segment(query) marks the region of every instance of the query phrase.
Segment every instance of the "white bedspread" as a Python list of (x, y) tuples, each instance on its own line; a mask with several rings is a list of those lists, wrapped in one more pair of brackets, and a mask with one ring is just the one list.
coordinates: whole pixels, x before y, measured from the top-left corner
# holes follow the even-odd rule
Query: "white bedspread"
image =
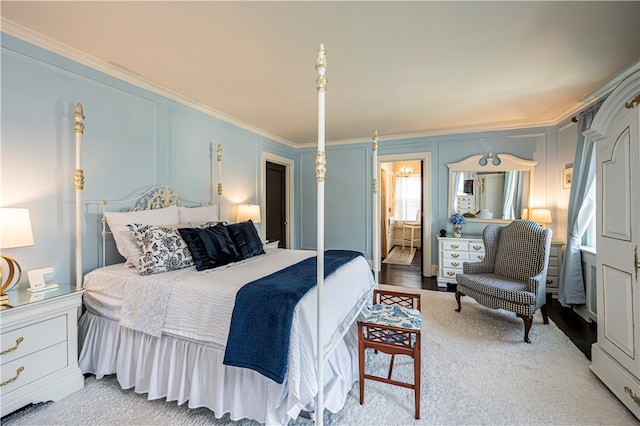
[[(90, 311), (114, 320), (118, 320), (122, 326), (157, 336), (163, 333), (223, 349), (226, 344), (236, 293), (245, 284), (317, 254), (315, 251), (297, 250), (274, 250), (228, 267), (198, 272), (191, 268), (148, 276), (140, 276), (135, 269), (125, 267), (121, 264), (98, 269), (85, 276), (85, 304)], [(326, 354), (339, 339), (370, 299), (370, 295), (375, 283), (366, 260), (361, 255), (325, 279), (324, 286), (323, 340)], [(316, 341), (316, 299), (317, 291), (315, 287), (303, 297), (295, 310), (292, 324), (287, 379), (290, 396), (300, 401), (308, 401), (313, 398), (317, 391), (315, 367)]]

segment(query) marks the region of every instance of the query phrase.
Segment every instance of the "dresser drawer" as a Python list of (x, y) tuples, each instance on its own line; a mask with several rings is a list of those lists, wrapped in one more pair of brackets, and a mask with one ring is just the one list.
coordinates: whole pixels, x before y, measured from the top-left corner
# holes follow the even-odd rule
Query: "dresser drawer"
[(458, 269), (461, 273), (463, 265), (464, 261), (460, 260), (452, 259), (444, 259), (443, 262), (443, 268)]
[(483, 261), (485, 257), (485, 253), (484, 252), (480, 252), (478, 253), (469, 253), (469, 261), (472, 262), (476, 262)]
[(465, 251), (466, 252), (452, 251), (443, 251), (442, 256), (443, 254), (443, 259), (464, 260), (468, 260), (469, 256), (469, 253)]
[(484, 254), (485, 250), (485, 248), (483, 244), (481, 243), (469, 243), (469, 252), (474, 253), (480, 253)]
[(443, 268), (443, 277), (446, 278), (455, 279), (455, 276), (460, 273), (462, 273), (462, 269)]
[(557, 259), (560, 257), (562, 248), (562, 245), (551, 245), (549, 253), (550, 255), (550, 260), (551, 258), (555, 258)]
[(442, 250), (451, 251), (468, 251), (468, 249), (469, 245), (467, 241), (444, 241), (446, 242), (442, 242), (442, 246), (441, 248)]
[(44, 377), (67, 366), (67, 345), (65, 341), (36, 352), (3, 364), (0, 368), (0, 372), (1, 382), (5, 385), (0, 388), (0, 396), (4, 396), (13, 391), (34, 381)]
[(549, 265), (547, 271), (547, 277), (549, 278), (554, 277), (558, 277), (559, 275), (559, 267), (557, 266), (553, 266)]
[(559, 287), (558, 277), (552, 277), (548, 276), (546, 282), (546, 286), (547, 290), (550, 289), (558, 289)]
[(67, 340), (67, 315), (61, 315), (56, 317), (3, 333), (0, 338), (0, 344), (1, 352), (8, 351), (1, 356), (1, 362), (3, 366), (7, 363), (53, 345)]

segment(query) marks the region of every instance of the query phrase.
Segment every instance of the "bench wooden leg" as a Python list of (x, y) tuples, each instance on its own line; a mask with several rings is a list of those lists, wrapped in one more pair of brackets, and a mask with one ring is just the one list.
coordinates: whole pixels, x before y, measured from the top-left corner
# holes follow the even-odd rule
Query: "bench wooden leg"
[(360, 399), (361, 406), (364, 402), (364, 374), (365, 362), (364, 358), (365, 354), (364, 341), (363, 329), (362, 325), (359, 325), (358, 332), (358, 342), (359, 364), (359, 377)]

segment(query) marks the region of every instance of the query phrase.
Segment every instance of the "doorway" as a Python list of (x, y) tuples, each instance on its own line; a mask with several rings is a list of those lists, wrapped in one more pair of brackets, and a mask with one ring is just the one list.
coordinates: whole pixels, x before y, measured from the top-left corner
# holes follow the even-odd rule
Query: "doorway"
[(421, 249), (422, 245), (421, 227), (422, 223), (422, 162), (417, 160), (381, 163), (381, 198), (380, 202), (381, 232), (381, 255), (384, 264), (407, 266), (415, 265), (414, 256), (418, 260), (417, 265), (422, 273)]
[(293, 209), (293, 184), (292, 180), (294, 164), (292, 160), (268, 153), (262, 153), (262, 191), (261, 210), (265, 213), (260, 232), (263, 241), (278, 241), (278, 248), (290, 248), (292, 243)]
[[(414, 257), (405, 267), (410, 268), (419, 268), (420, 276), (431, 277), (433, 269), (431, 255), (432, 250), (431, 229), (431, 152), (388, 155), (382, 155), (378, 157), (378, 174), (381, 184), (379, 205), (380, 211), (380, 221), (373, 225), (377, 227), (380, 238), (380, 245), (376, 250), (382, 259), (389, 257), (394, 247), (401, 249), (404, 242), (405, 249), (402, 255), (411, 249), (415, 249)], [(397, 191), (405, 192), (403, 201), (399, 204)], [(406, 196), (406, 191), (412, 192), (410, 196)], [(394, 268), (403, 267), (394, 264)]]

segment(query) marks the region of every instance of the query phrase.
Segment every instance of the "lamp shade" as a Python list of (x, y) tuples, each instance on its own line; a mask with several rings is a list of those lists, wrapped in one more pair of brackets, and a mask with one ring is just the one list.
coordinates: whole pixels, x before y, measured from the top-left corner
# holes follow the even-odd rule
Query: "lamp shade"
[(0, 248), (3, 249), (30, 246), (34, 245), (34, 241), (29, 213), (28, 209), (20, 208), (0, 208)]
[(258, 205), (244, 204), (238, 206), (237, 217), (237, 222), (247, 221), (247, 220), (251, 219), (253, 223), (257, 223), (261, 222), (260, 208)]
[(551, 213), (549, 209), (533, 209), (531, 212), (530, 216), (530, 220), (531, 220), (539, 224), (548, 224), (552, 223)]
[(529, 219), (529, 215), (528, 208), (524, 208), (522, 211), (522, 215), (521, 217), (523, 220), (528, 219)]

